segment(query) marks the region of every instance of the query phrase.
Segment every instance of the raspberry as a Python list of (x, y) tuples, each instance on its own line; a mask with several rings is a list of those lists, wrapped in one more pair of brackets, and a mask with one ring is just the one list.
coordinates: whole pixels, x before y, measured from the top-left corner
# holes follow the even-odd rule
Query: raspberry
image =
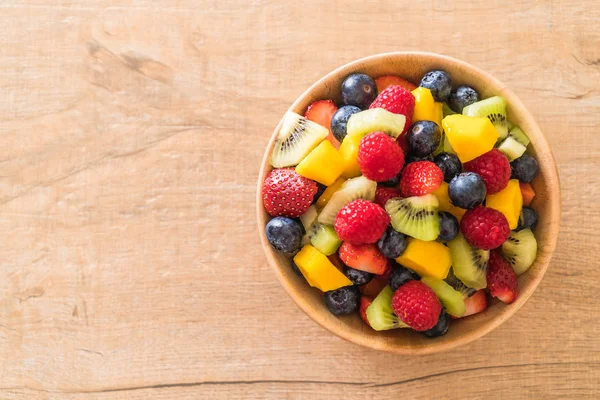
[(404, 163), (404, 155), (401, 149), (394, 139), (382, 132), (375, 132), (364, 137), (359, 144), (358, 157), (358, 164), (363, 175), (370, 180), (379, 181), (385, 181), (391, 179), (399, 173)]
[(480, 249), (487, 250), (496, 248), (506, 241), (510, 234), (509, 224), (504, 214), (494, 209), (482, 206), (468, 210), (464, 215), (461, 221), (460, 226), (462, 232), (466, 240), (473, 246)]
[(407, 164), (402, 173), (400, 184), (400, 188), (402, 193), (405, 197), (418, 196), (429, 194), (435, 191), (442, 183), (444, 176), (442, 171), (437, 165), (430, 161), (418, 161)]
[(511, 176), (511, 169), (510, 164), (507, 158), (502, 152), (497, 149), (492, 149), (492, 150), (464, 164), (465, 170), (474, 172), (481, 176), (486, 185), (487, 193), (490, 194), (497, 193), (506, 187)]
[(517, 277), (512, 267), (508, 261), (504, 259), (498, 251), (492, 251), (488, 262), (487, 277), (487, 286), (492, 296), (498, 298), (504, 303), (509, 304), (515, 301), (518, 295), (518, 282)]
[(392, 298), (392, 308), (397, 316), (410, 327), (417, 331), (425, 331), (431, 329), (436, 325), (442, 309), (441, 303), (432, 289), (420, 281), (416, 280), (411, 280), (399, 287), (395, 292)]
[(382, 108), (390, 112), (397, 114), (403, 114), (406, 118), (406, 122), (402, 134), (405, 134), (408, 130), (412, 123), (412, 118), (415, 105), (415, 99), (411, 92), (399, 85), (394, 85), (388, 87), (381, 92), (379, 94), (369, 107), (369, 109), (378, 108)]
[(346, 204), (336, 215), (334, 227), (340, 239), (346, 241), (356, 244), (375, 243), (383, 234), (390, 222), (390, 218), (383, 208), (376, 204), (366, 200), (359, 199)]
[(387, 201), (392, 198), (397, 197), (401, 197), (400, 191), (398, 188), (378, 186), (376, 190), (375, 195), (374, 202), (384, 208)]
[(266, 210), (271, 216), (276, 216), (297, 217), (303, 214), (310, 206), (317, 191), (317, 184), (313, 181), (307, 178), (301, 176), (292, 168), (274, 169), (268, 176), (263, 183), (262, 189), (263, 203)]

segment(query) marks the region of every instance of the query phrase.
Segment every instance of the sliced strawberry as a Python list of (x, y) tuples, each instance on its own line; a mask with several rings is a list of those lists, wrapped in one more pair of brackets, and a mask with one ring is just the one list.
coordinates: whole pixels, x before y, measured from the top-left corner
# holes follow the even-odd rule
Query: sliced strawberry
[(462, 318), (482, 312), (486, 309), (488, 304), (485, 289), (481, 289), (474, 294), (470, 297), (469, 297), (464, 300), (466, 311), (464, 315), (459, 318)]
[(339, 148), (340, 144), (338, 140), (333, 136), (331, 129), (331, 119), (338, 109), (338, 108), (332, 100), (319, 100), (308, 106), (304, 117), (325, 127), (329, 130), (329, 134), (327, 138), (336, 148)]
[(388, 76), (383, 76), (376, 79), (375, 80), (376, 85), (379, 93), (381, 92), (389, 86), (398, 85), (403, 87), (409, 91), (411, 91), (417, 88), (417, 86), (410, 82), (404, 79), (397, 76), (391, 75), (386, 75)]
[(366, 324), (370, 326), (370, 324), (367, 318), (366, 314), (366, 310), (371, 303), (372, 303), (373, 299), (367, 296), (361, 296), (360, 303), (359, 311), (361, 318)]
[(378, 279), (386, 283), (387, 284), (389, 280), (390, 276), (392, 272), (392, 268), (389, 262), (388, 261), (385, 271), (380, 275), (376, 275), (375, 274), (374, 279)]
[(347, 266), (367, 272), (379, 275), (383, 274), (386, 270), (388, 261), (379, 251), (375, 244), (362, 244), (356, 245), (349, 242), (344, 242), (339, 249), (339, 254), (340, 258)]
[(377, 297), (378, 294), (387, 286), (387, 282), (377, 278), (377, 276), (368, 283), (364, 285), (359, 286), (359, 289), (363, 295), (363, 296), (367, 296), (373, 298)]
[(491, 295), (497, 298), (503, 302), (509, 304), (515, 301), (518, 295), (518, 282), (517, 277), (510, 263), (504, 259), (502, 255), (497, 251), (492, 251), (488, 262), (487, 279), (488, 289)]

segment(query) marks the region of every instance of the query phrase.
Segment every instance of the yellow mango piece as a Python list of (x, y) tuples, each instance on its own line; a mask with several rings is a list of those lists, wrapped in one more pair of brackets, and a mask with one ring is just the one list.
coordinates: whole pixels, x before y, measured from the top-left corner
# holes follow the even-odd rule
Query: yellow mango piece
[(343, 160), (344, 169), (342, 173), (343, 177), (348, 179), (360, 176), (361, 174), (360, 168), (357, 162), (359, 145), (362, 138), (361, 136), (356, 136), (352, 137), (348, 134), (343, 140), (341, 145), (339, 149), (339, 153)]
[(395, 260), (404, 266), (413, 270), (422, 276), (429, 276), (440, 279), (446, 278), (451, 265), (451, 257), (449, 249), (441, 243), (434, 241), (424, 241), (409, 237), (407, 246), (403, 254)]
[(320, 197), (318, 199), (316, 203), (317, 207), (321, 208), (325, 207), (335, 192), (337, 192), (341, 187), (346, 180), (345, 178), (339, 177), (334, 183), (327, 187)]
[(457, 218), (459, 223), (467, 210), (459, 207), (454, 206), (451, 202), (449, 198), (448, 189), (448, 183), (443, 181), (441, 185), (432, 193), (437, 197), (439, 204), (438, 210), (448, 212)]
[(458, 114), (446, 116), (442, 121), (442, 126), (446, 136), (457, 155), (462, 163), (468, 162), (481, 155), (491, 150), (499, 137), (498, 132), (487, 117), (475, 117)]
[(318, 182), (324, 185), (328, 186), (334, 183), (344, 170), (344, 160), (329, 140), (323, 141), (302, 160), (296, 167), (296, 172), (300, 175)]
[(337, 289), (341, 287), (352, 285), (352, 282), (341, 272), (334, 265), (326, 256), (311, 245), (307, 243), (296, 255), (293, 260), (299, 268), (303, 275), (311, 286), (319, 289), (324, 292)]
[(424, 120), (434, 121), (440, 128), (443, 116), (443, 104), (435, 101), (429, 89), (423, 87), (419, 87), (411, 92), (415, 98), (415, 105), (412, 122)]
[(503, 213), (507, 219), (509, 224), (509, 228), (512, 230), (516, 229), (523, 206), (523, 199), (518, 179), (511, 179), (503, 190), (497, 193), (488, 195), (486, 198), (486, 206), (494, 209)]

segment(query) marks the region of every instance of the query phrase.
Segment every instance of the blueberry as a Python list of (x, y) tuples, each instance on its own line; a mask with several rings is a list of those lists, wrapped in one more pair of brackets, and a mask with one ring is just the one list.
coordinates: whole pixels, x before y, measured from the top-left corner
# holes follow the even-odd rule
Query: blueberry
[(272, 247), (281, 252), (289, 254), (293, 254), (300, 249), (303, 233), (303, 226), (296, 220), (285, 217), (275, 217), (268, 222), (265, 229), (267, 238)]
[(512, 170), (511, 178), (517, 179), (521, 182), (529, 183), (534, 179), (538, 172), (539, 166), (537, 160), (533, 157), (527, 154), (523, 154), (522, 156), (511, 162), (511, 166)]
[(397, 263), (392, 269), (389, 279), (389, 285), (394, 292), (401, 286), (407, 282), (413, 280), (419, 280), (420, 276), (415, 272)]
[(459, 224), (455, 216), (447, 212), (439, 212), (440, 226), (440, 233), (436, 241), (446, 242), (452, 240), (457, 236), (459, 229)]
[(462, 85), (453, 90), (450, 95), (449, 100), (449, 105), (451, 109), (458, 113), (462, 113), (464, 107), (479, 101), (479, 95), (477, 91), (471, 87), (464, 85)]
[(442, 132), (439, 126), (433, 121), (422, 120), (414, 123), (409, 129), (406, 137), (408, 146), (411, 153), (417, 156), (427, 156), (437, 149), (441, 140)]
[(468, 209), (475, 207), (483, 202), (487, 193), (486, 186), (481, 176), (473, 172), (465, 172), (456, 176), (450, 181), (448, 191), (449, 197), (453, 205), (461, 208)]
[(343, 82), (341, 88), (341, 92), (342, 100), (345, 105), (351, 105), (356, 106), (362, 109), (366, 109), (373, 102), (377, 95), (377, 88), (373, 79), (367, 75), (358, 73), (347, 76)]
[(392, 178), (389, 180), (381, 182), (379, 182), (381, 185), (389, 187), (394, 187), (399, 185), (401, 177), (401, 172), (399, 173), (393, 178)]
[(516, 230), (519, 231), (525, 229), (534, 229), (537, 224), (538, 220), (538, 215), (532, 208), (524, 206), (522, 210)]
[(317, 186), (318, 189), (313, 198), (313, 199), (312, 203), (314, 204), (319, 198), (327, 188), (328, 187), (320, 183), (316, 182)]
[(412, 153), (408, 153), (405, 157), (405, 165), (406, 165), (413, 162), (420, 161), (429, 161), (433, 162), (434, 158), (431, 154), (424, 156), (418, 156)]
[(435, 70), (429, 72), (424, 75), (420, 83), (420, 87), (428, 88), (431, 92), (433, 96), (435, 101), (439, 102), (443, 102), (447, 100), (450, 95), (452, 87), (451, 80), (449, 76), (446, 72), (439, 70)]
[(295, 274), (304, 279), (305, 281), (305, 279), (302, 273), (296, 263), (292, 260), (291, 265), (291, 267)]
[(446, 152), (438, 154), (434, 159), (434, 162), (442, 171), (444, 175), (444, 181), (448, 183), (457, 175), (462, 171), (462, 165), (459, 159), (455, 154), (451, 153), (444, 153)]
[(338, 141), (342, 142), (345, 137), (347, 133), (347, 123), (349, 119), (352, 115), (361, 111), (361, 108), (351, 105), (347, 105), (339, 108), (333, 116), (332, 118), (330, 127), (334, 136)]
[(332, 314), (337, 315), (347, 315), (355, 312), (358, 308), (360, 300), (360, 294), (359, 289), (355, 286), (347, 286), (331, 291), (324, 292), (324, 300), (327, 307)]
[(374, 274), (349, 267), (346, 267), (344, 273), (348, 279), (356, 285), (363, 285), (368, 283), (374, 278)]
[(407, 240), (406, 235), (398, 232), (389, 226), (377, 243), (378, 248), (385, 257), (394, 259), (398, 257), (405, 251), (407, 244)]
[(450, 317), (448, 313), (443, 309), (435, 326), (432, 328), (423, 332), (424, 335), (429, 338), (433, 338), (437, 337), (442, 336), (447, 333), (450, 323)]

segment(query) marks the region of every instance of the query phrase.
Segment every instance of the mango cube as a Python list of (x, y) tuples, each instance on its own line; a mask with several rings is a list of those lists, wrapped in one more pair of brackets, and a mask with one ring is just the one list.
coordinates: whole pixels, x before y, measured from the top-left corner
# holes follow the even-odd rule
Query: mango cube
[(431, 276), (440, 279), (445, 279), (447, 276), (452, 263), (450, 251), (447, 247), (440, 243), (435, 241), (424, 241), (417, 239), (409, 238), (407, 246), (403, 254), (395, 260), (404, 266), (413, 270), (422, 276)]
[(293, 259), (307, 281), (311, 286), (319, 289), (324, 292), (334, 290), (346, 286), (351, 286), (353, 283), (341, 272), (334, 265), (326, 256), (311, 245), (307, 243), (296, 255)]
[(342, 174), (343, 177), (348, 179), (360, 176), (361, 174), (360, 168), (358, 164), (358, 155), (359, 145), (362, 138), (361, 136), (353, 136), (347, 135), (343, 140), (341, 145), (339, 149), (339, 154), (342, 156), (344, 168)]
[(516, 229), (523, 206), (523, 199), (518, 179), (511, 179), (506, 187), (498, 193), (488, 195), (486, 198), (486, 206), (494, 209), (504, 214), (508, 221), (510, 230)]
[(300, 175), (318, 182), (324, 185), (328, 186), (334, 183), (336, 179), (340, 176), (344, 169), (344, 160), (329, 140), (323, 141), (304, 158), (296, 167), (296, 172)]
[(459, 223), (467, 210), (453, 205), (449, 199), (448, 188), (448, 183), (443, 181), (442, 183), (432, 194), (436, 196), (439, 202), (438, 211), (443, 211), (448, 212), (457, 218)]
[(321, 209), (325, 207), (335, 192), (339, 190), (346, 181), (346, 179), (340, 176), (334, 183), (327, 187), (320, 197), (318, 199), (316, 203), (317, 207)]
[(446, 116), (442, 121), (442, 126), (448, 140), (462, 163), (470, 161), (491, 150), (499, 137), (498, 132), (487, 117), (475, 117), (458, 114)]
[(415, 98), (415, 105), (412, 122), (424, 120), (434, 121), (440, 128), (443, 116), (443, 104), (435, 101), (429, 89), (423, 87), (419, 87), (411, 92)]

